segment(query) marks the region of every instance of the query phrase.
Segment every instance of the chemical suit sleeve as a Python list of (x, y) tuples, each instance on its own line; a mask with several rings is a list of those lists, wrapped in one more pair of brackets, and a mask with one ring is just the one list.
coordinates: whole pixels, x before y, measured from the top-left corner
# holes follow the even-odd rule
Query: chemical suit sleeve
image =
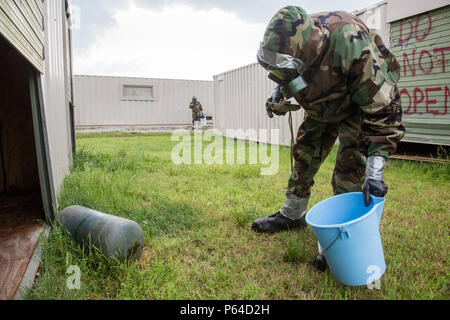
[(380, 36), (373, 31), (370, 32), (356, 23), (352, 27), (352, 31), (347, 33), (343, 42), (347, 48), (341, 51), (342, 67), (353, 102), (360, 106), (362, 113), (362, 132), (360, 138), (361, 148), (367, 157), (374, 156), (382, 156), (386, 158), (397, 150), (397, 143), (404, 137), (405, 129), (401, 121), (402, 115), (401, 100), (397, 84), (400, 77), (400, 66), (394, 55), (385, 46)]

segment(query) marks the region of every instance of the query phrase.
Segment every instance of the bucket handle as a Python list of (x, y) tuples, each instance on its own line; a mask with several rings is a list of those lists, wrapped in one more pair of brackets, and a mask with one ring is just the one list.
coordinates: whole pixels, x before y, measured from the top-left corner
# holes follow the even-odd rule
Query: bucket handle
[(346, 228), (339, 228), (339, 233), (335, 240), (324, 250), (321, 252), (319, 252), (320, 255), (324, 255), (336, 242), (339, 238), (343, 239), (343, 234), (345, 233), (347, 236), (347, 238), (350, 238), (350, 233), (348, 229)]

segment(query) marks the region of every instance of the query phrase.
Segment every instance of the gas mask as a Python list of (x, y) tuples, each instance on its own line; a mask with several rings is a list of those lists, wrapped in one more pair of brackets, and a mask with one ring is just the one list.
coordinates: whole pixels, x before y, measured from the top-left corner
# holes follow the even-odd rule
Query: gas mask
[(305, 66), (304, 62), (299, 59), (286, 54), (283, 54), (267, 50), (263, 48), (263, 43), (257, 53), (258, 63), (269, 72), (269, 78), (281, 85), (281, 91), (286, 99), (289, 99), (293, 97), (300, 91), (304, 89), (308, 86), (307, 82), (303, 79), (302, 75)]

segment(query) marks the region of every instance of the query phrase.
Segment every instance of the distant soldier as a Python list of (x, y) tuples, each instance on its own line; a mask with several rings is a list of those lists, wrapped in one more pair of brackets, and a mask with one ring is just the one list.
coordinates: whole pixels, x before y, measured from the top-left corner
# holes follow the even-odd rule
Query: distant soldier
[(190, 104), (189, 108), (192, 109), (193, 127), (195, 127), (195, 123), (201, 121), (201, 118), (203, 114), (203, 109), (201, 104), (197, 99), (195, 96), (192, 98), (192, 102)]
[[(274, 16), (266, 30), (264, 40), (258, 53), (258, 61), (269, 73), (269, 78), (278, 84), (270, 100), (276, 106), (283, 101), (293, 98), (305, 109), (307, 117), (299, 129), (294, 151), (295, 165), (286, 192), (286, 202), (278, 213), (255, 221), (252, 228), (257, 232), (274, 233), (285, 230), (306, 227), (305, 218), (315, 176), (338, 138), (340, 143), (332, 184), (335, 194), (363, 191), (367, 207), (370, 202), (370, 195), (384, 197), (388, 189), (383, 180), (385, 163), (405, 134), (405, 128), (401, 122), (402, 112), (399, 90), (397, 86), (400, 75), (400, 66), (393, 53), (387, 49), (379, 35), (372, 31), (359, 19), (343, 11), (322, 13), (310, 16), (301, 7), (287, 5)], [(279, 110), (268, 110), (269, 116), (287, 114)], [(318, 256), (318, 263), (323, 265), (323, 257)]]

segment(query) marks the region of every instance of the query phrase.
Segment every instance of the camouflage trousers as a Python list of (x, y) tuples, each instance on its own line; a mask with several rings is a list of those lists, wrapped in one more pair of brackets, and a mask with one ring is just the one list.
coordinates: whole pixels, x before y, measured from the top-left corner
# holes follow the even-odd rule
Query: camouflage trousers
[(294, 169), (288, 184), (287, 193), (294, 194), (299, 197), (304, 197), (310, 195), (312, 186), (314, 185), (314, 178), (335, 144), (337, 137), (339, 140), (339, 147), (332, 182), (333, 190), (336, 195), (351, 192), (361, 192), (364, 179), (366, 164), (365, 158), (361, 154), (358, 144), (358, 137), (361, 133), (362, 116), (358, 113), (338, 123), (326, 123), (317, 121), (308, 116), (299, 129), (296, 143), (294, 147), (294, 154), (295, 164)]
[(201, 119), (202, 114), (200, 113), (192, 113), (192, 115), (193, 121), (192, 119), (193, 125), (196, 121), (200, 121)]

